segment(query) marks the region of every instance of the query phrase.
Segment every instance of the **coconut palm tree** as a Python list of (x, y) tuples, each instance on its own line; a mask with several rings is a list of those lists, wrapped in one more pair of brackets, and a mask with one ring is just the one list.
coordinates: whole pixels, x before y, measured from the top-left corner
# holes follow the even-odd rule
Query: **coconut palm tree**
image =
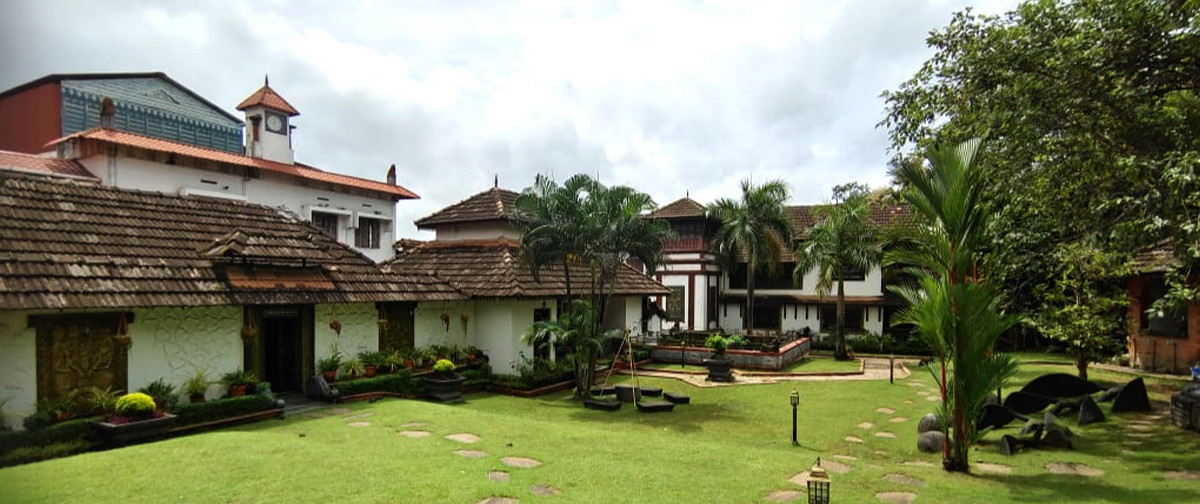
[(745, 326), (747, 330), (754, 330), (754, 280), (756, 271), (763, 269), (775, 274), (779, 274), (781, 257), (784, 251), (790, 249), (793, 238), (793, 231), (783, 205), (789, 197), (789, 189), (785, 182), (776, 180), (757, 186), (745, 179), (741, 183), (742, 194), (740, 200), (720, 199), (714, 202), (709, 210), (711, 216), (721, 223), (714, 236), (715, 253), (725, 264), (731, 264), (744, 256), (747, 264), (747, 304)]
[(881, 254), (876, 228), (869, 219), (868, 188), (860, 184), (854, 183), (834, 188), (834, 205), (818, 209), (816, 218), (820, 221), (809, 229), (803, 245), (797, 249), (798, 262), (793, 272), (793, 278), (798, 280), (815, 268), (818, 272), (817, 292), (822, 296), (828, 295), (836, 282), (837, 291), (836, 304), (836, 344), (835, 357), (840, 360), (849, 360), (845, 342), (845, 299), (844, 282), (845, 272), (853, 270), (866, 271), (880, 262)]
[(977, 438), (976, 420), (987, 395), (998, 388), (1016, 372), (1016, 364), (1008, 355), (993, 353), (993, 345), (1000, 334), (1017, 323), (1020, 318), (999, 312), (996, 293), (980, 282), (977, 266), (979, 262), (986, 229), (994, 215), (983, 199), (984, 180), (982, 171), (972, 164), (982, 140), (976, 138), (954, 147), (933, 148), (927, 151), (928, 168), (916, 164), (901, 166), (896, 175), (906, 188), (901, 194), (920, 218), (911, 241), (889, 250), (886, 261), (890, 265), (905, 265), (918, 279), (919, 287), (889, 286), (910, 304), (897, 315), (896, 323), (913, 323), (918, 335), (934, 348), (939, 362), (930, 368), (940, 387), (943, 425), (952, 420), (952, 435), (943, 450), (943, 466), (948, 471), (969, 471), (968, 448)]

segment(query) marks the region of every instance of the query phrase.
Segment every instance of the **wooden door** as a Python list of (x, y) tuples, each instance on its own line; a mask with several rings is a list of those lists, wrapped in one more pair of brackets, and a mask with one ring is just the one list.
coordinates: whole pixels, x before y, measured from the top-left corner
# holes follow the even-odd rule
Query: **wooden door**
[[(58, 397), (75, 390), (91, 387), (128, 391), (128, 338), (117, 336), (120, 314), (104, 314), (63, 315), (57, 316), (30, 316), (30, 326), (36, 327), (37, 398)], [(125, 323), (132, 323), (130, 314)]]

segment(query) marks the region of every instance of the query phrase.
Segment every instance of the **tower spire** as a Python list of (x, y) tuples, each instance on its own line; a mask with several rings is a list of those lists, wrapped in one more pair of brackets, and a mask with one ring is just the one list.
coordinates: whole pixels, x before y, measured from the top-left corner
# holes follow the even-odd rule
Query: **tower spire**
[(268, 74), (264, 73), (264, 86), (269, 86), (269, 78)]
[(498, 188), (498, 174), (499, 173), (495, 174), (494, 184), (494, 188)]

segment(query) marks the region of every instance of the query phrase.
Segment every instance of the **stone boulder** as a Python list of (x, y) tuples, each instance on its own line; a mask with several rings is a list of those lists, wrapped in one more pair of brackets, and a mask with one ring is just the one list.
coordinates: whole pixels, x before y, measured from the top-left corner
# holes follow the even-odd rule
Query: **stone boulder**
[(1005, 406), (997, 404), (987, 404), (983, 406), (977, 425), (978, 429), (991, 428), (1001, 428), (1015, 420), (1028, 420), (1028, 417), (1020, 414)]
[(1084, 396), (1080, 403), (1077, 425), (1082, 426), (1094, 423), (1105, 421), (1105, 416), (1096, 402), (1089, 396)]
[(1151, 407), (1143, 379), (1138, 377), (1124, 385), (1113, 401), (1112, 408), (1112, 413), (1133, 412), (1141, 412), (1150, 411)]
[(1057, 399), (1083, 396), (1092, 394), (1102, 390), (1099, 386), (1087, 380), (1082, 379), (1075, 375), (1064, 373), (1050, 373), (1038, 377), (1022, 387), (1021, 391)]
[(921, 418), (918, 424), (917, 429), (919, 434), (939, 430), (939, 423), (936, 415), (931, 413)]
[(1009, 393), (1005, 399), (1003, 404), (1019, 414), (1027, 415), (1041, 412), (1048, 406), (1054, 402), (1054, 398), (1034, 393), (1020, 391)]
[(946, 437), (944, 433), (934, 430), (921, 433), (918, 438), (917, 448), (922, 452), (929, 453), (940, 453), (945, 445), (946, 441)]

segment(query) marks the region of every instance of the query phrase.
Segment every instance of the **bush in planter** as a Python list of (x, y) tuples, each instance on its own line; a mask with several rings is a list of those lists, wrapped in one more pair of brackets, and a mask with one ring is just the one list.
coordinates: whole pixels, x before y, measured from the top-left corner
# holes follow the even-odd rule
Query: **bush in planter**
[(405, 395), (419, 396), (424, 392), (421, 380), (413, 380), (411, 371), (404, 368), (395, 373), (378, 377), (344, 381), (338, 383), (337, 387), (343, 397), (372, 392), (390, 392)]
[(464, 386), (469, 386), (486, 385), (491, 381), (492, 376), (490, 366), (485, 364), (480, 366), (477, 368), (464, 370), (461, 374), (465, 379)]
[(200, 403), (181, 405), (176, 412), (176, 425), (189, 425), (245, 415), (275, 408), (275, 399), (266, 395), (254, 394), (241, 397), (221, 399)]
[(132, 419), (142, 419), (154, 414), (157, 408), (154, 399), (145, 393), (135, 392), (136, 393), (127, 394), (118, 399), (115, 409), (115, 413), (120, 416)]
[(726, 338), (727, 348), (738, 349), (744, 349), (748, 348), (751, 344), (749, 340), (743, 335), (738, 334)]
[(189, 396), (190, 402), (195, 403), (204, 401), (207, 390), (211, 383), (207, 376), (206, 371), (197, 369), (192, 377), (185, 381), (182, 388), (183, 392)]
[(93, 430), (91, 424), (92, 418), (84, 418), (82, 419), (74, 419), (32, 430), (0, 433), (0, 455), (7, 453), (18, 448), (42, 446), (79, 440), (93, 442)]
[(439, 359), (433, 366), (433, 374), (439, 377), (444, 378), (452, 377), (455, 374), (456, 366), (453, 362), (447, 359)]
[(716, 359), (720, 359), (724, 357), (728, 344), (728, 340), (723, 336), (714, 333), (706, 339), (705, 346), (713, 351), (712, 358)]
[(179, 396), (175, 391), (175, 385), (167, 383), (161, 378), (137, 390), (137, 392), (143, 393), (151, 397), (159, 408), (165, 411), (172, 411), (179, 402)]

